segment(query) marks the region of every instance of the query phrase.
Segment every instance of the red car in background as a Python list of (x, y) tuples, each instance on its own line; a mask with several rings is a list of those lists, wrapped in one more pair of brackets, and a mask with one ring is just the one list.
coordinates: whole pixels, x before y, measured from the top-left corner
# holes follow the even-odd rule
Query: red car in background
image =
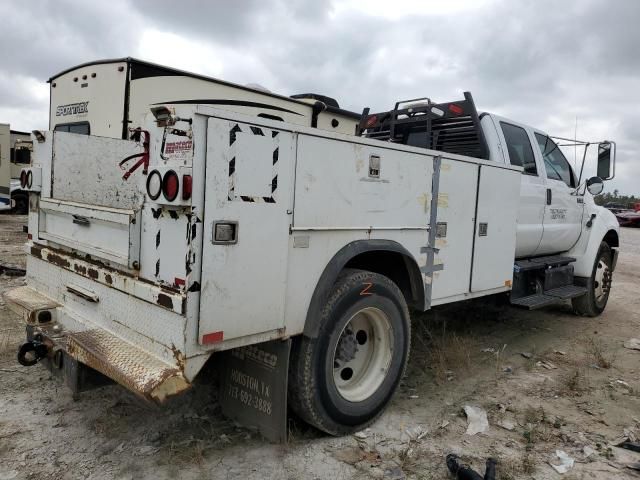
[(636, 203), (633, 210), (622, 211), (615, 214), (620, 226), (629, 227), (640, 227), (640, 203)]

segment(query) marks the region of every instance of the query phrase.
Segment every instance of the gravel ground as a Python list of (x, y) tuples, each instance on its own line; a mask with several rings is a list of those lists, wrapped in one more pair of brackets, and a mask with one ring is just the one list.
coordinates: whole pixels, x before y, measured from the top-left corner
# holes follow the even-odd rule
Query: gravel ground
[[(622, 347), (625, 340), (640, 336), (640, 298), (637, 293), (640, 276), (640, 230), (623, 229), (620, 261), (606, 313), (596, 319), (575, 317), (567, 304), (532, 312), (510, 308), (501, 297), (442, 307), (414, 318), (412, 355), (407, 375), (387, 412), (369, 429), (355, 436), (330, 438), (292, 419), (288, 445), (270, 445), (253, 432), (239, 427), (221, 417), (216, 388), (205, 371), (193, 390), (160, 409), (145, 404), (116, 385), (85, 393), (75, 402), (70, 393), (41, 366), (26, 369), (15, 362), (15, 352), (24, 334), (19, 321), (0, 300), (0, 479), (134, 479), (205, 478), (283, 479), (449, 478), (443, 459), (448, 452), (458, 452), (479, 471), (489, 455), (498, 459), (498, 479), (638, 479), (638, 474), (625, 465), (640, 461), (640, 454), (611, 446), (623, 438), (640, 437), (640, 352)], [(0, 215), (0, 261), (24, 266), (22, 225), (26, 218)], [(475, 436), (466, 435), (467, 421), (462, 408), (469, 404), (486, 410), (490, 429)], [(575, 460), (574, 466), (561, 477), (549, 464), (559, 449)], [(23, 283), (22, 278), (0, 276), (0, 292)]]

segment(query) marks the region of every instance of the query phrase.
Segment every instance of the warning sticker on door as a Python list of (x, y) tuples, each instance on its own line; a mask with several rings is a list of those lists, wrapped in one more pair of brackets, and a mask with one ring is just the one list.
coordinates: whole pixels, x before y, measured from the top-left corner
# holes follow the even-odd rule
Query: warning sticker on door
[(190, 140), (183, 140), (170, 142), (166, 142), (164, 148), (163, 155), (165, 159), (180, 160), (184, 161), (190, 158), (192, 153), (193, 146), (193, 142), (189, 139)]

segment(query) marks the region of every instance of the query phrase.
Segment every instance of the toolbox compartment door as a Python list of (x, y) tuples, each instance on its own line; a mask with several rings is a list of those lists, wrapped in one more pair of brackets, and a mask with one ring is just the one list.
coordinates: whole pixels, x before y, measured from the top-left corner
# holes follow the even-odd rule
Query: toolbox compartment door
[(77, 252), (89, 255), (131, 268), (139, 261), (140, 241), (140, 211), (103, 207), (94, 205), (90, 206), (73, 202), (42, 198), (39, 204), (38, 238), (69, 248)]
[(199, 342), (208, 345), (249, 335), (270, 332), (269, 336), (282, 336), (276, 331), (283, 328), (289, 242), (289, 229), (293, 204), (292, 191), (295, 144), (292, 133), (259, 125), (214, 118), (208, 119), (206, 172), (206, 188), (200, 305)]
[(492, 289), (510, 287), (513, 275), (513, 265), (515, 256), (517, 219), (519, 204), (520, 183), (521, 173), (515, 170), (486, 166), (482, 165), (480, 169), (477, 210), (473, 248), (473, 263), (471, 289), (472, 293)]

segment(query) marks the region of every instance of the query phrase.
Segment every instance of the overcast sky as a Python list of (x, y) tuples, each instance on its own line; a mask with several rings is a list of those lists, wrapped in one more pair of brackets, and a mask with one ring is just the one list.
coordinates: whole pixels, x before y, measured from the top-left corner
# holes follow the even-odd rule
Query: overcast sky
[(640, 0), (527, 1), (509, 0), (304, 0), (166, 1), (162, 0), (26, 1), (0, 0), (2, 14), (0, 80), (0, 120), (21, 131), (47, 127), (49, 88), (46, 79), (65, 68), (96, 59), (131, 56), (243, 84), (257, 83), (281, 95), (315, 91), (336, 98), (342, 107), (360, 112), (364, 106), (387, 110), (398, 99), (428, 96), (437, 102), (461, 98), (464, 90), (471, 91), (479, 109), (506, 116), (559, 136), (574, 136), (577, 118), (577, 138), (591, 141), (610, 139), (618, 142), (617, 178), (606, 187), (640, 195)]

